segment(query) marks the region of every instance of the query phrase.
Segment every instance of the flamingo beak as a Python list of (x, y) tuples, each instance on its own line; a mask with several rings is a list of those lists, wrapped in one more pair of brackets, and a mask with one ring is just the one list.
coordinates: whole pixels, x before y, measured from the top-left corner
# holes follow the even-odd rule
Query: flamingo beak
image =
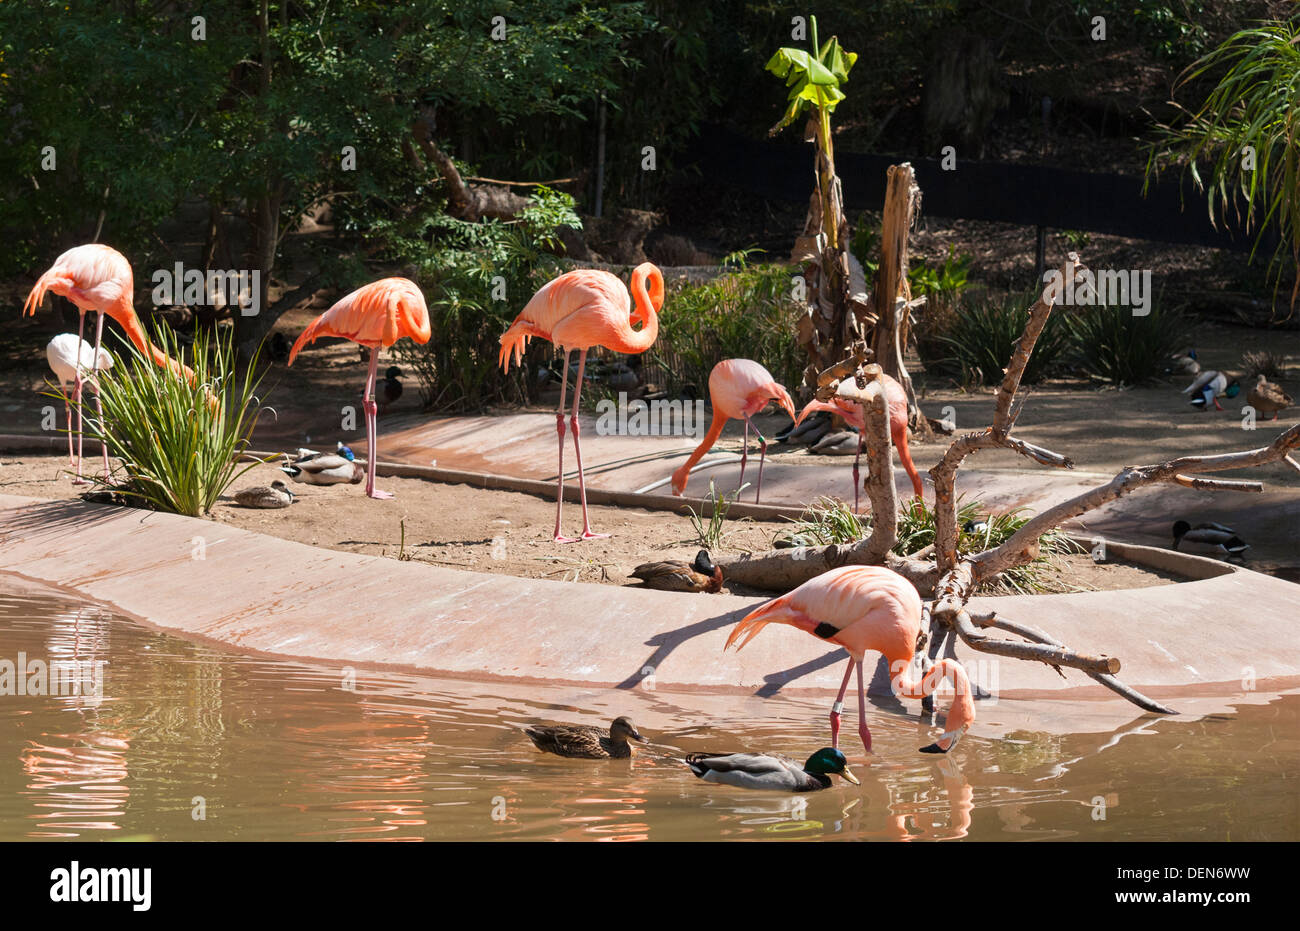
[(921, 748), (920, 752), (927, 753), (937, 753), (942, 754), (951, 751), (957, 744), (970, 725), (963, 725), (953, 730), (943, 733), (937, 741), (925, 747)]
[(850, 768), (846, 766), (840, 774), (846, 780), (854, 785), (861, 785), (860, 781), (853, 773)]

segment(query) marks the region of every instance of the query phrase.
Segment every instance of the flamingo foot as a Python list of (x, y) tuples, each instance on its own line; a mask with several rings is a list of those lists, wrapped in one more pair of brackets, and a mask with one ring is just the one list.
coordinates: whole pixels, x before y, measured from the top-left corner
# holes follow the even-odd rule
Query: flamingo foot
[(859, 723), (859, 732), (865, 751), (868, 756), (873, 756), (872, 741), (870, 731), (866, 723)]
[(75, 486), (87, 486), (93, 483), (89, 480), (79, 475), (74, 478), (72, 484)]
[(943, 733), (933, 744), (920, 748), (920, 752), (942, 754), (946, 753), (953, 749), (967, 730), (967, 724), (954, 730)]
[(383, 500), (391, 499), (396, 496), (392, 493), (376, 489), (373, 489), (368, 492), (368, 496), (374, 499)]
[(596, 533), (586, 530), (582, 535), (582, 540), (607, 539), (611, 537), (611, 535), (606, 533)]

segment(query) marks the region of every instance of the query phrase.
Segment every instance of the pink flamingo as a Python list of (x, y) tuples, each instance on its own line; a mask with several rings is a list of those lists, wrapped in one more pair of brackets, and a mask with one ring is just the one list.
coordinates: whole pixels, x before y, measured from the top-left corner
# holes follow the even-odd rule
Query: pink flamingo
[[(908, 442), (908, 407), (906, 393), (900, 384), (890, 376), (882, 374), (880, 378), (883, 383), (888, 406), (889, 426), (892, 443), (898, 451), (903, 467), (911, 479), (916, 497), (921, 498), (923, 490), (922, 482), (911, 458)], [(858, 430), (861, 438), (865, 432), (861, 404), (834, 397), (831, 402), (814, 400), (804, 407), (796, 421), (796, 426), (814, 411), (827, 411), (840, 416), (851, 426)], [(855, 457), (852, 473), (855, 493), (854, 510), (858, 511), (860, 490), (860, 476), (859, 463), (864, 440), (860, 439)]]
[(367, 474), (366, 495), (376, 499), (391, 499), (394, 494), (375, 489), (377, 438), (375, 389), (379, 351), (407, 336), (418, 344), (427, 344), (432, 334), (425, 298), (417, 285), (408, 279), (396, 277), (378, 280), (349, 293), (313, 321), (300, 335), (291, 348), (288, 363), (291, 367), (300, 349), (322, 337), (340, 337), (370, 349), (369, 367), (363, 402), (367, 433)]
[[(24, 315), (34, 315), (48, 291), (71, 301), (79, 310), (78, 340), (83, 340), (86, 312), (96, 312), (96, 337), (91, 359), (100, 358), (104, 314), (119, 322), (136, 348), (150, 356), (154, 363), (193, 383), (194, 376), (191, 369), (171, 358), (151, 344), (133, 308), (133, 275), (129, 262), (120, 252), (101, 244), (87, 244), (70, 249), (58, 257), (53, 264), (37, 281), (28, 296), (23, 309)], [(80, 403), (84, 379), (81, 367), (77, 367), (73, 379), (73, 402), (77, 407), (77, 448), (75, 485), (88, 484), (81, 476), (83, 412)], [(109, 472), (107, 448), (101, 444), (105, 477)], [(102, 423), (102, 407), (97, 391), (95, 397), (97, 413)]]
[[(609, 537), (591, 532), (587, 508), (580, 442), (578, 412), (587, 350), (597, 345), (622, 354), (642, 354), (654, 343), (658, 332), (657, 314), (664, 300), (664, 283), (660, 269), (647, 261), (633, 270), (630, 285), (631, 300), (621, 281), (609, 272), (582, 268), (561, 275), (544, 285), (530, 300), (501, 338), (500, 364), (506, 372), (512, 360), (521, 364), (527, 341), (533, 337), (545, 338), (564, 351), (564, 366), (556, 418), (559, 447), (555, 543), (576, 542), (577, 538), (564, 538), (560, 532), (561, 511), (563, 499), (564, 411), (570, 357), (575, 348), (580, 354), (570, 424), (574, 438), (583, 522), (582, 540)], [(641, 323), (641, 330), (632, 329), (635, 323)]]
[[(795, 412), (792, 399), (786, 389), (775, 381), (771, 373), (758, 363), (747, 359), (732, 359), (719, 362), (711, 371), (708, 384), (713, 414), (712, 425), (703, 440), (686, 461), (672, 475), (672, 493), (680, 496), (685, 490), (691, 469), (717, 441), (728, 419), (741, 419), (745, 421), (744, 443), (742, 449), (740, 481), (742, 487), (747, 456), (749, 429), (753, 425), (750, 418), (774, 400), (794, 418)], [(755, 502), (759, 501), (767, 441), (755, 425), (753, 427), (760, 440), (760, 460)]]
[(975, 718), (971, 686), (962, 665), (944, 657), (916, 681), (910, 677), (922, 615), (921, 602), (916, 589), (899, 574), (879, 566), (843, 566), (817, 576), (787, 594), (765, 604), (744, 617), (732, 631), (723, 649), (737, 642), (740, 650), (769, 623), (786, 623), (846, 648), (851, 657), (831, 713), (832, 747), (837, 747), (843, 701), (852, 671), (857, 671), (859, 731), (865, 749), (871, 753), (871, 737), (866, 721), (866, 707), (862, 665), (866, 650), (879, 652), (889, 661), (893, 688), (899, 697), (922, 698), (931, 694), (942, 680), (951, 676), (956, 693), (945, 723), (949, 729), (921, 752), (945, 753), (952, 749)]

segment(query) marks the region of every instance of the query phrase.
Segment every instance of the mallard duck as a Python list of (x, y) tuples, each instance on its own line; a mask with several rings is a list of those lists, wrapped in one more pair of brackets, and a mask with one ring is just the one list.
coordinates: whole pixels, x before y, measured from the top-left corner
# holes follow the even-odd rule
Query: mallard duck
[(1240, 385), (1235, 379), (1231, 380), (1223, 373), (1213, 370), (1205, 370), (1181, 393), (1191, 394), (1192, 398), (1189, 404), (1203, 410), (1208, 409), (1211, 402), (1216, 410), (1225, 410), (1218, 402), (1218, 396), (1232, 398), (1240, 392)]
[(715, 593), (721, 590), (723, 579), (721, 569), (713, 563), (707, 550), (701, 549), (693, 562), (689, 564), (678, 561), (662, 561), (645, 563), (635, 567), (629, 577), (641, 580), (647, 588), (670, 591)]
[(815, 443), (832, 430), (832, 418), (826, 411), (817, 411), (816, 413), (775, 434), (776, 442), (800, 445), (810, 445)]
[(1194, 376), (1200, 373), (1200, 366), (1195, 348), (1189, 348), (1171, 356), (1171, 364), (1166, 368), (1166, 372), (1172, 374), (1190, 375)]
[(1192, 544), (1191, 548), (1218, 553), (1231, 554), (1241, 553), (1250, 547), (1238, 537), (1233, 529), (1217, 523), (1202, 523), (1192, 527), (1187, 521), (1181, 520), (1173, 525), (1173, 549), (1180, 550), (1183, 543)]
[(846, 758), (840, 750), (827, 747), (819, 750), (810, 756), (802, 768), (794, 761), (782, 756), (756, 753), (735, 753), (727, 754), (693, 753), (683, 759), (696, 776), (707, 782), (727, 784), (744, 788), (794, 792), (818, 791), (832, 786), (831, 774), (838, 774), (853, 784), (860, 785), (859, 780), (848, 767)]
[(856, 431), (850, 430), (828, 432), (810, 448), (810, 452), (821, 455), (857, 455), (862, 441), (860, 436)]
[(403, 386), (398, 379), (404, 374), (397, 366), (391, 366), (386, 370), (384, 380), (376, 386), (376, 393), (379, 410), (382, 412), (399, 399), (403, 392)]
[(329, 485), (345, 483), (358, 484), (362, 481), (366, 473), (365, 467), (360, 463), (352, 461), (336, 453), (315, 453), (308, 450), (299, 449), (299, 453), (307, 453), (280, 468), (296, 482), (314, 485)]
[(1248, 403), (1260, 413), (1267, 413), (1272, 412), (1274, 421), (1278, 418), (1278, 413), (1291, 405), (1293, 399), (1278, 386), (1268, 382), (1264, 374), (1258, 374), (1256, 385), (1250, 391), (1247, 396)]
[(273, 509), (286, 508), (293, 502), (294, 494), (283, 480), (275, 480), (269, 486), (257, 486), (241, 490), (235, 494), (235, 502), (242, 507), (265, 509)]
[(340, 441), (338, 441), (336, 445), (336, 450), (338, 454), (350, 461), (355, 461), (355, 455), (352, 449)]
[(561, 725), (531, 726), (523, 729), (539, 750), (566, 757), (592, 759), (627, 758), (632, 755), (632, 748), (628, 742), (629, 738), (644, 743), (646, 739), (640, 734), (628, 718), (621, 716), (613, 721), (607, 733), (600, 728), (583, 725)]

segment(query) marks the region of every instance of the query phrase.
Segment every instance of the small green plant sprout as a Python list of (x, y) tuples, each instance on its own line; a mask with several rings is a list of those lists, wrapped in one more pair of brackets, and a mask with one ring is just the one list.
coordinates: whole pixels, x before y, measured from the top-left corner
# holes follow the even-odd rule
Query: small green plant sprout
[(749, 487), (749, 482), (743, 485), (730, 495), (719, 495), (711, 479), (708, 499), (711, 503), (710, 512), (707, 520), (688, 505), (689, 518), (695, 534), (695, 541), (705, 549), (713, 550), (720, 548), (724, 539), (731, 532), (725, 529), (728, 512), (732, 503), (737, 500), (742, 491)]

